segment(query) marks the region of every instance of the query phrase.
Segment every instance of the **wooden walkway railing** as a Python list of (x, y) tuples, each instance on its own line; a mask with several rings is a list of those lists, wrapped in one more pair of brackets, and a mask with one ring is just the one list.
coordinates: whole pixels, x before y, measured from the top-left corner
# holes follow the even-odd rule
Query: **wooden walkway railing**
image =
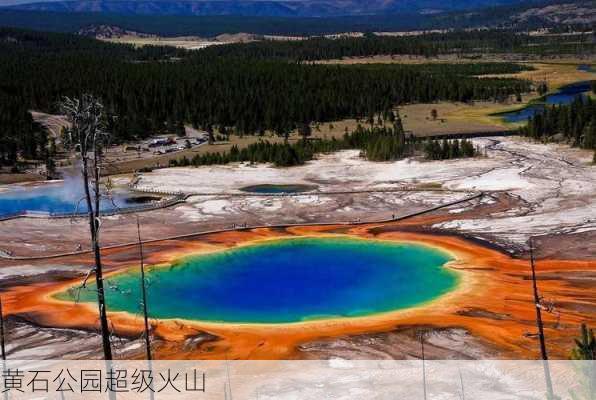
[[(484, 196), (484, 192), (479, 192), (465, 198), (442, 204), (433, 207), (399, 216), (395, 218), (389, 219), (358, 221), (323, 222), (319, 223), (297, 223), (247, 226), (196, 232), (186, 234), (154, 239), (146, 240), (142, 242), (143, 244), (154, 243), (171, 240), (177, 240), (218, 233), (222, 233), (236, 231), (246, 231), (263, 228), (284, 228), (304, 226), (323, 226), (346, 225), (350, 226), (371, 224), (396, 222), (401, 221), (435, 211), (448, 207), (478, 199)], [(29, 260), (27, 261), (50, 259), (91, 253), (91, 250), (87, 250), (40, 256), (15, 256), (5, 250), (0, 249), (0, 258), (15, 260)], [(126, 243), (102, 247), (101, 250), (106, 250), (122, 248), (139, 245), (138, 241)]]

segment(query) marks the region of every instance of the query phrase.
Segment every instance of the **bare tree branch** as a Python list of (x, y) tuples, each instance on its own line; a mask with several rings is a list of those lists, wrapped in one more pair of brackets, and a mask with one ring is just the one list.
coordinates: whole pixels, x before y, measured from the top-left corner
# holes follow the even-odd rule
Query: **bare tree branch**
[[(94, 272), (97, 293), (100, 325), (105, 360), (112, 360), (112, 353), (105, 297), (103, 273), (99, 240), (101, 225), (101, 201), (102, 195), (100, 182), (103, 150), (109, 139), (108, 133), (103, 130), (103, 106), (100, 101), (91, 95), (85, 94), (78, 98), (65, 97), (61, 104), (62, 111), (72, 124), (68, 132), (69, 140), (73, 143), (79, 155), (81, 163), (81, 170), (88, 216), (92, 248), (94, 253), (95, 266), (89, 275)], [(87, 276), (82, 284), (84, 288), (88, 280)]]

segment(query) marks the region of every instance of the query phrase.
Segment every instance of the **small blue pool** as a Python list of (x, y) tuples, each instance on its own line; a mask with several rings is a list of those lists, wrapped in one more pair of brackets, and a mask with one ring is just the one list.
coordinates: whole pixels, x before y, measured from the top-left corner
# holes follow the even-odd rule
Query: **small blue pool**
[(293, 184), (261, 184), (241, 188), (240, 190), (248, 193), (263, 194), (283, 194), (302, 193), (312, 191), (317, 189), (317, 186), (313, 185)]

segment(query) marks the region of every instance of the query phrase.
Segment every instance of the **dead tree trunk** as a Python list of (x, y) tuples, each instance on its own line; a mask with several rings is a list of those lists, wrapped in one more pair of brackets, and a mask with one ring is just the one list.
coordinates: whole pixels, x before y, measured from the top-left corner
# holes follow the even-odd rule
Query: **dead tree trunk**
[(144, 266), (143, 247), (141, 237), (139, 219), (137, 215), (137, 227), (139, 248), (141, 280), (142, 302), (144, 321), (145, 338), (146, 354), (147, 360), (152, 360), (149, 325), (148, 316), (147, 298)]
[(94, 256), (94, 269), (97, 292), (100, 327), (102, 338), (102, 344), (105, 360), (112, 360), (112, 354), (103, 280), (103, 271), (99, 241), (100, 223), (100, 199), (101, 153), (103, 137), (108, 136), (101, 129), (103, 114), (103, 108), (97, 99), (89, 95), (84, 95), (79, 99), (65, 98), (62, 104), (62, 109), (67, 115), (72, 125), (71, 130), (72, 141), (78, 145), (82, 166), (82, 175), (91, 240), (91, 245)]
[[(2, 370), (3, 374), (6, 374), (7, 367), (6, 362), (5, 339), (5, 330), (4, 317), (2, 305), (2, 300), (0, 296), (0, 342), (2, 362)], [(3, 396), (3, 400), (9, 400), (9, 395), (8, 391), (4, 391)]]
[[(139, 217), (137, 215), (137, 228), (139, 249), (140, 263), (141, 280), (142, 302), (144, 321), (144, 330), (145, 338), (146, 354), (148, 365), (148, 370), (152, 372), (153, 371), (152, 364), (152, 359), (149, 324), (148, 317), (148, 312), (146, 288), (144, 265), (143, 243), (141, 237)], [(151, 381), (149, 385), (149, 399), (153, 400), (155, 396), (153, 386), (153, 381)]]
[[(99, 243), (99, 214), (98, 199), (93, 206), (91, 193), (89, 187), (89, 177), (87, 161), (83, 160), (83, 176), (85, 188), (86, 199), (91, 237), (91, 244), (94, 255), (95, 267), (95, 273), (98, 301), (98, 305), (102, 338), (102, 343), (105, 360), (111, 360), (112, 358), (109, 329), (105, 299), (105, 291), (103, 283), (103, 268), (101, 260), (101, 253)], [(95, 193), (94, 197), (97, 197), (98, 188), (95, 188)]]
[(460, 385), (461, 395), (461, 400), (465, 400), (465, 391), (464, 386), (462, 373), (460, 368), (459, 370)]
[(548, 399), (551, 400), (555, 398), (553, 390), (552, 383), (548, 361), (548, 357), (545, 339), (541, 308), (541, 300), (538, 289), (537, 284), (535, 268), (535, 263), (533, 251), (533, 242), (530, 236), (529, 242), (531, 271), (533, 288), (533, 294), (536, 313), (536, 321), (540, 343), (541, 357), (543, 361), (543, 365), (545, 376), (547, 395)]
[(4, 318), (2, 304), (2, 300), (0, 296), (0, 341), (1, 355), (2, 359), (5, 363), (6, 359), (5, 344), (5, 331)]
[(420, 332), (421, 353), (422, 364), (423, 378), (423, 395), (424, 400), (427, 400), (427, 393), (426, 372), (425, 358), (424, 341), (424, 332)]

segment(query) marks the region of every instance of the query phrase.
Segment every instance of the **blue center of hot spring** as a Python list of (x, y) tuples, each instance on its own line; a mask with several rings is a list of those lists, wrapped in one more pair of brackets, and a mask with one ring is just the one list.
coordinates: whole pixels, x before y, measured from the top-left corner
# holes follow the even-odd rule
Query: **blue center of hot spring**
[[(236, 323), (286, 323), (317, 319), (360, 316), (407, 308), (429, 301), (453, 289), (457, 282), (456, 273), (442, 266), (451, 259), (446, 253), (427, 246), (351, 238), (296, 238), (270, 241), (205, 255), (187, 257), (170, 266), (152, 268), (147, 272), (149, 313), (152, 318), (178, 318), (206, 321)], [(140, 281), (138, 267), (127, 272), (108, 278), (107, 299), (109, 311), (140, 312)], [(97, 301), (93, 286), (80, 294), (82, 301)], [(73, 293), (67, 292), (58, 296), (63, 299), (72, 299)]]

